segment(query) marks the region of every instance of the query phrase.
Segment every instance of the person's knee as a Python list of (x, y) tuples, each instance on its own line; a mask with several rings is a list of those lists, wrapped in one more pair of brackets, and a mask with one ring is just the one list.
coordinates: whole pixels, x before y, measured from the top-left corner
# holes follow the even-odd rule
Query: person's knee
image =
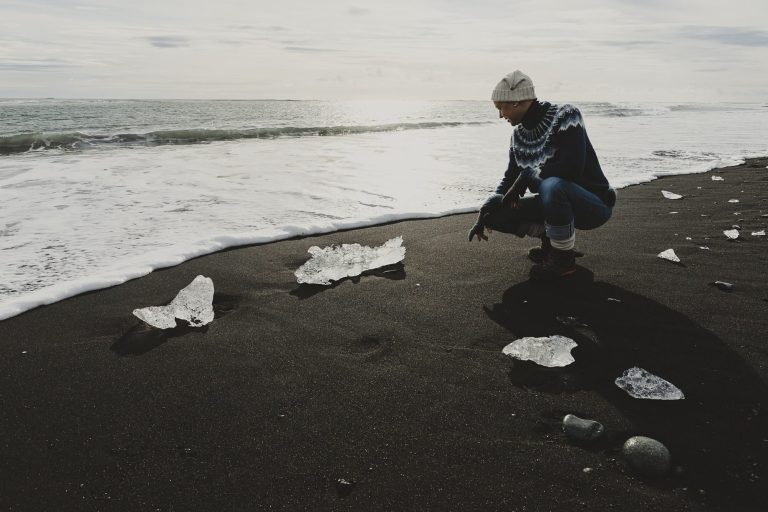
[(565, 194), (565, 186), (568, 181), (557, 177), (549, 177), (542, 181), (539, 187), (539, 193), (543, 200), (559, 195)]

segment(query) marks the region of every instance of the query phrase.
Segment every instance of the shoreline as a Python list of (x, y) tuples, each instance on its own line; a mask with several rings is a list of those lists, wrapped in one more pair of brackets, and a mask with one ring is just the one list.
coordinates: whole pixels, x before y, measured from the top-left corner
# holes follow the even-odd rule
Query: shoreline
[[(296, 232), (295, 226), (287, 226), (274, 229), (272, 234), (256, 233), (227, 233), (193, 241), (179, 246), (171, 255), (163, 249), (155, 258), (132, 260), (129, 265), (113, 270), (114, 265), (94, 275), (59, 283), (32, 291), (0, 302), (0, 322), (40, 307), (50, 305), (82, 294), (118, 286), (156, 271), (172, 267), (197, 258), (228, 250), (268, 244), (297, 239), (386, 225), (404, 221), (426, 219), (438, 219), (467, 213), (478, 212), (476, 208), (466, 207), (436, 213), (422, 212), (410, 212), (394, 214), (386, 214), (366, 220), (351, 220), (335, 223), (332, 227), (316, 226)], [(715, 167), (681, 174), (655, 176), (649, 180), (620, 187), (617, 190), (644, 184), (672, 176), (680, 176), (713, 172), (720, 168)], [(768, 157), (744, 157), (742, 162), (722, 169), (747, 165), (750, 161), (768, 158)]]
[[(7, 434), (0, 465), (5, 486), (0, 505), (13, 510), (255, 509), (260, 510), (572, 510), (585, 505), (594, 510), (758, 510), (766, 502), (768, 407), (768, 300), (766, 239), (749, 233), (768, 227), (768, 157), (727, 168), (662, 178), (621, 189), (613, 219), (596, 231), (577, 233), (577, 247), (586, 253), (573, 280), (553, 286), (528, 282), (526, 252), (535, 243), (493, 232), (489, 243), (467, 243), (465, 235), (475, 220), (473, 213), (405, 221), (221, 250), (113, 287), (76, 296), (0, 321), (2, 428)], [(407, 250), (404, 264), (395, 271), (346, 279), (328, 287), (298, 286), (292, 272), (306, 261), (308, 247), (355, 242), (374, 247), (400, 234)], [(214, 279), (216, 320), (203, 329), (150, 330), (131, 314), (133, 308), (166, 304), (199, 273)], [(563, 333), (577, 341), (576, 364), (545, 372), (502, 355), (501, 349), (516, 338)], [(621, 459), (620, 446), (630, 435), (648, 435), (664, 442), (672, 453), (674, 472), (664, 479), (650, 481), (637, 477)], [(612, 382), (630, 366), (641, 366), (683, 389), (686, 400), (662, 402), (631, 399)], [(560, 419), (569, 412), (604, 423), (606, 438), (591, 447), (574, 445), (560, 432)], [(655, 256), (673, 247), (683, 263), (678, 266)], [(555, 320), (564, 315), (576, 317), (589, 327), (568, 327)], [(742, 240), (728, 241), (721, 232), (739, 223)], [(735, 284), (730, 294), (708, 284), (717, 279)], [(663, 199), (661, 189), (684, 195), (682, 200)], [(709, 177), (722, 172), (722, 183)]]

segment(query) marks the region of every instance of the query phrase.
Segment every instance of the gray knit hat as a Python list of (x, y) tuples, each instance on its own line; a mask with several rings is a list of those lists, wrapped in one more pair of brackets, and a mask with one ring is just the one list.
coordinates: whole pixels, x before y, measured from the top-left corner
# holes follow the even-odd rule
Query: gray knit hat
[(517, 101), (531, 100), (536, 98), (533, 84), (529, 76), (518, 70), (516, 70), (511, 73), (507, 74), (496, 86), (492, 94), (492, 101), (506, 102)]

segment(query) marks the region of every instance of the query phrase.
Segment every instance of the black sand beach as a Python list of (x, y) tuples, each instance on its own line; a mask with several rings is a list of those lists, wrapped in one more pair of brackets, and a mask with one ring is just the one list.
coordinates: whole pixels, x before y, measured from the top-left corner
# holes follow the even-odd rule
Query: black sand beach
[[(621, 190), (613, 219), (601, 230), (578, 233), (577, 247), (586, 253), (578, 274), (554, 285), (529, 282), (526, 253), (534, 241), (493, 233), (489, 243), (466, 243), (475, 214), (411, 221), (231, 250), (196, 259), (107, 290), (89, 293), (0, 322), (0, 424), (2, 432), (0, 507), (5, 510), (348, 510), (352, 511), (471, 510), (613, 510), (632, 511), (765, 510), (768, 502), (768, 240), (750, 233), (768, 227), (768, 159), (755, 159), (743, 165), (702, 174), (669, 177)], [(309, 246), (357, 242), (373, 246), (402, 234), (407, 251), (403, 266), (323, 287), (297, 286), (293, 271), (306, 261)], [(214, 279), (217, 317), (207, 328), (163, 331), (148, 328), (131, 314), (134, 308), (167, 303), (199, 273)], [(545, 370), (502, 356), (501, 348), (519, 337), (563, 334), (576, 340), (575, 363), (563, 369)], [(652, 436), (669, 446), (675, 470), (665, 478), (649, 480), (635, 475), (622, 459), (620, 447), (632, 435)], [(640, 366), (678, 385), (687, 395), (683, 401), (647, 401), (632, 399), (612, 382), (631, 366)], [(603, 422), (607, 435), (595, 445), (580, 446), (565, 439), (559, 423), (567, 412)], [(655, 257), (670, 247), (681, 257), (682, 266)], [(557, 322), (556, 316), (574, 316), (589, 327), (570, 327)], [(742, 227), (740, 239), (731, 242), (722, 233), (736, 223)], [(730, 294), (707, 284), (717, 279), (735, 284)], [(681, 200), (663, 199), (661, 189), (685, 195)]]

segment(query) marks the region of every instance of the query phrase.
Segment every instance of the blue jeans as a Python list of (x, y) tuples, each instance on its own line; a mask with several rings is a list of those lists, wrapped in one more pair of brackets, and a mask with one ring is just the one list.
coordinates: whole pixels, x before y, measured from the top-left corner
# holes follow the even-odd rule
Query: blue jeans
[[(486, 220), (485, 225), (495, 230), (516, 235), (522, 237), (531, 232), (530, 226), (543, 223), (546, 227), (546, 235), (553, 240), (565, 240), (573, 237), (576, 229), (586, 230), (595, 229), (608, 221), (612, 213), (612, 207), (607, 206), (598, 196), (571, 181), (551, 176), (542, 181), (537, 195), (520, 198), (517, 208), (497, 208)], [(500, 204), (502, 195), (498, 194), (487, 201), (485, 205), (493, 207), (494, 203)]]

